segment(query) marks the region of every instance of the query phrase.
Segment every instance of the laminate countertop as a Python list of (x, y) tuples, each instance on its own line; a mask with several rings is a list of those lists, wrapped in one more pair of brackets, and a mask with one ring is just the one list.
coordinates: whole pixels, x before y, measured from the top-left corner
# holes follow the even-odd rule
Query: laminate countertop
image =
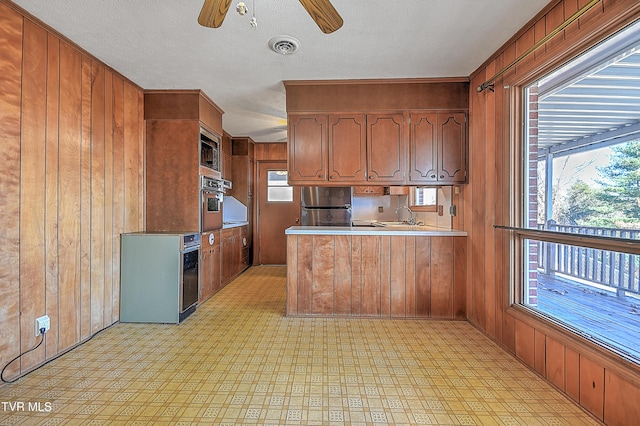
[(350, 227), (330, 226), (296, 226), (290, 227), (285, 230), (285, 234), (290, 235), (381, 235), (404, 236), (408, 235), (415, 236), (467, 236), (467, 232), (458, 230), (422, 225), (396, 225), (387, 227), (369, 226), (354, 226)]

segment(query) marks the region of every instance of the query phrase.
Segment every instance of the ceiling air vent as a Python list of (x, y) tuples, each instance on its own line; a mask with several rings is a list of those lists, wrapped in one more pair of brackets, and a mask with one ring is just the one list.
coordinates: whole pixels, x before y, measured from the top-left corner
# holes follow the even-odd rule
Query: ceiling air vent
[(283, 55), (287, 55), (292, 54), (298, 50), (300, 46), (300, 42), (296, 38), (289, 36), (284, 35), (280, 35), (274, 37), (270, 39), (268, 43), (270, 48), (275, 52)]

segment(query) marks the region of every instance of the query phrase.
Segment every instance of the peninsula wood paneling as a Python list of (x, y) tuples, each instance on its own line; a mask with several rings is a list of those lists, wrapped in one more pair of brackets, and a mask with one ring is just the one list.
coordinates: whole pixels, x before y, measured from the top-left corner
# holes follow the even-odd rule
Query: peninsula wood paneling
[(287, 235), (287, 316), (355, 316), (393, 318), (416, 318), (465, 319), (466, 277), (465, 267), (466, 237), (436, 237), (367, 235)]
[[(476, 87), (494, 75), (586, 4), (587, 0), (554, 0), (472, 74), (470, 88), (469, 184), (460, 187), (462, 216), (458, 223), (468, 234), (467, 278), (469, 283), (467, 298), (467, 317), (471, 323), (516, 356), (568, 396), (607, 424), (618, 425), (632, 424), (638, 417), (637, 395), (640, 383), (640, 367), (624, 360), (526, 313), (510, 308), (510, 288), (509, 275), (512, 263), (508, 232), (495, 230), (494, 225), (510, 224), (513, 181), (510, 165), (512, 148), (519, 141), (512, 137), (516, 125), (511, 117), (517, 101), (518, 86), (552, 69), (631, 22), (640, 19), (640, 3), (634, 0), (603, 0), (577, 21), (570, 25), (544, 46), (495, 81), (495, 91), (476, 92)], [(627, 404), (629, 395), (635, 395), (634, 404)], [(628, 395), (620, 396), (622, 389)]]
[(88, 338), (118, 320), (120, 233), (125, 230), (136, 231), (143, 229), (143, 191), (141, 175), (143, 169), (142, 90), (10, 2), (0, 0), (0, 154), (3, 159), (0, 169), (0, 221), (0, 354), (0, 366), (35, 345), (40, 338), (34, 336), (35, 318), (47, 314), (51, 319), (51, 327), (42, 346), (13, 363), (5, 372), (5, 378), (12, 379)]

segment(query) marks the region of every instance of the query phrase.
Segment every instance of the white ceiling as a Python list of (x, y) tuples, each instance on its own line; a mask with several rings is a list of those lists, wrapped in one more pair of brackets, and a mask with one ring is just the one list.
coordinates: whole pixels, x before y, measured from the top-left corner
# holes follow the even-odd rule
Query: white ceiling
[[(284, 80), (467, 77), (547, 4), (548, 0), (332, 0), (332, 4), (344, 19), (343, 27), (331, 35), (323, 34), (297, 0), (255, 0), (257, 29), (250, 28), (249, 22), (254, 0), (244, 0), (251, 12), (243, 17), (236, 13), (234, 1), (222, 26), (217, 29), (203, 28), (196, 21), (204, 0), (13, 0), (19, 5), (145, 89), (201, 89), (224, 110), (223, 128), (233, 136), (251, 136), (256, 142), (286, 141), (286, 121)], [(279, 55), (268, 49), (267, 42), (271, 37), (283, 34), (292, 36), (301, 41), (301, 49), (293, 55)]]

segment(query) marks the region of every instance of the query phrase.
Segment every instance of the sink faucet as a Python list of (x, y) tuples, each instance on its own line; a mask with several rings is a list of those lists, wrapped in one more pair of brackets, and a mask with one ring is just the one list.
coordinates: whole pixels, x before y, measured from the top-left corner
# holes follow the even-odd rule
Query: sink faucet
[(398, 221), (400, 221), (400, 217), (399, 212), (401, 209), (405, 209), (408, 211), (409, 215), (407, 222), (410, 225), (415, 225), (416, 223), (416, 219), (414, 218), (412, 210), (407, 206), (405, 205), (406, 206), (401, 206), (396, 209), (396, 214), (398, 218)]

